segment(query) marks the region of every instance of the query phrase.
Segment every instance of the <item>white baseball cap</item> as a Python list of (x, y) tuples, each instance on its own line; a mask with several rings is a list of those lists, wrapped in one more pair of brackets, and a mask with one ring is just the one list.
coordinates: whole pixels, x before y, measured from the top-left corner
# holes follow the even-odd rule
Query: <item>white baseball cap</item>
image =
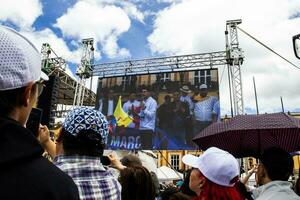
[(220, 185), (230, 187), (234, 186), (235, 182), (234, 180), (239, 176), (239, 165), (236, 159), (229, 153), (220, 149), (215, 147), (210, 147), (212, 148), (207, 149), (203, 154), (198, 157), (188, 154), (183, 156), (182, 160), (184, 164), (191, 166), (200, 170), (203, 175), (208, 179), (213, 182)]
[(199, 89), (207, 89), (208, 88), (206, 84), (201, 84), (199, 87)]
[(41, 79), (48, 80), (48, 76), (41, 71), (41, 56), (39, 52), (29, 40), (14, 30), (5, 26), (0, 26), (0, 91), (2, 91), (20, 88), (28, 85), (29, 82), (34, 81), (38, 81)]

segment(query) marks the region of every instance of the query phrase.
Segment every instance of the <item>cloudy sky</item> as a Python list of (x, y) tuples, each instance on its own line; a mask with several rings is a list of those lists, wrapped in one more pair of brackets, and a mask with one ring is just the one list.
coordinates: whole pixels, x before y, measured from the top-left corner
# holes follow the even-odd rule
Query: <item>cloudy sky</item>
[[(239, 26), (300, 67), (300, 61), (293, 56), (291, 36), (300, 33), (300, 0), (175, 0), (48, 0), (0, 0), (0, 23), (14, 28), (26, 35), (40, 49), (42, 43), (48, 42), (56, 53), (67, 60), (69, 64), (70, 73), (74, 72), (77, 64), (81, 58), (80, 39), (92, 37), (96, 40), (96, 63), (100, 63), (160, 56), (202, 53), (225, 50), (225, 38), (224, 33), (226, 20), (235, 19), (243, 19), (243, 23)], [(242, 66), (242, 74), (245, 109), (246, 113), (255, 113), (255, 105), (252, 78), (255, 76), (258, 96), (259, 109), (261, 113), (281, 111), (280, 95), (283, 99), (285, 110), (300, 112), (300, 71), (270, 52), (241, 32), (238, 32), (240, 45), (244, 52), (245, 60)], [(219, 66), (220, 94), (222, 115), (229, 113), (230, 107), (228, 89), (227, 72), (223, 73), (224, 66)]]

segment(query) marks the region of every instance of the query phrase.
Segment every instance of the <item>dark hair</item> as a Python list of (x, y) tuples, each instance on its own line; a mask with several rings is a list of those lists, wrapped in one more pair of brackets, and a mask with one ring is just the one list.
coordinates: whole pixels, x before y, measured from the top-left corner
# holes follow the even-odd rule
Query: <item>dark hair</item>
[(235, 186), (239, 192), (241, 196), (248, 200), (254, 200), (251, 194), (251, 192), (247, 191), (247, 189), (245, 185), (246, 184), (241, 183), (243, 182), (237, 181)]
[(76, 154), (79, 155), (92, 156), (99, 157), (103, 155), (104, 147), (106, 146), (100, 141), (102, 141), (102, 137), (94, 131), (92, 130), (82, 130), (75, 136), (70, 133), (63, 128), (62, 129), (58, 138), (57, 137), (57, 142), (58, 142), (62, 141), (63, 147), (65, 154), (72, 155)]
[(133, 154), (129, 154), (125, 156), (120, 160), (123, 165), (127, 167), (138, 166), (142, 166), (142, 163), (138, 156), (137, 156)]
[(195, 197), (197, 196), (197, 194), (189, 188), (190, 176), (192, 169), (189, 169), (185, 174), (185, 178), (181, 187), (180, 186), (180, 191), (184, 194)]
[(10, 113), (14, 111), (16, 107), (21, 106), (22, 102), (22, 99), (21, 99), (24, 94), (26, 87), (23, 87), (19, 88), (10, 90), (0, 91), (0, 116), (8, 116)]
[(170, 101), (171, 100), (171, 96), (170, 95), (166, 95), (164, 98), (165, 101)]
[(190, 197), (178, 191), (179, 190), (175, 187), (168, 187), (161, 193), (160, 198), (161, 196), (161, 200), (186, 200), (190, 199)]
[(141, 200), (139, 199), (148, 200), (154, 200), (155, 198), (155, 187), (150, 173), (145, 167), (141, 166), (131, 166), (133, 167), (128, 167), (124, 169), (120, 172), (120, 178), (119, 178), (122, 188), (121, 194), (122, 198), (122, 200)]
[(293, 171), (294, 164), (292, 156), (289, 153), (282, 149), (277, 147), (272, 147), (270, 148), (265, 150), (259, 159), (263, 165), (267, 172), (269, 178), (273, 181), (277, 180), (286, 181), (289, 179), (290, 175), (292, 175)]

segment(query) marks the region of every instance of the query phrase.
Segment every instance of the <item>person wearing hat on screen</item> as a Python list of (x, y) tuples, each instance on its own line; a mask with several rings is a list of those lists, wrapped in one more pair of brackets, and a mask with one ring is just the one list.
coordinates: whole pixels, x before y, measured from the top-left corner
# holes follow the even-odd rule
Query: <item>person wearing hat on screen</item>
[(197, 194), (197, 199), (202, 200), (219, 200), (224, 199), (241, 200), (242, 198), (235, 185), (239, 178), (239, 166), (237, 161), (232, 155), (227, 152), (215, 147), (211, 147), (198, 157), (188, 154), (182, 157), (182, 162), (185, 164), (194, 168), (190, 175), (189, 188)]
[(181, 87), (180, 90), (181, 92), (180, 101), (183, 102), (187, 103), (189, 107), (190, 113), (192, 115), (193, 115), (194, 103), (192, 101), (191, 96), (187, 95), (192, 92), (187, 85), (185, 85)]
[(219, 106), (217, 106), (218, 101), (217, 97), (213, 96), (208, 96), (208, 88), (206, 84), (201, 84), (199, 87), (199, 93), (193, 97), (194, 103), (195, 101), (194, 108), (194, 120), (195, 118), (194, 125), (194, 135), (198, 134), (199, 132), (208, 126), (213, 122), (216, 122), (218, 117), (217, 116), (219, 113), (218, 108), (219, 110)]
[(80, 197), (81, 200), (89, 199), (117, 200), (121, 200), (121, 186), (118, 181), (113, 175), (113, 172), (104, 167), (100, 159), (103, 155), (104, 148), (107, 142), (108, 132), (108, 123), (105, 116), (99, 111), (91, 108), (83, 107), (77, 107), (68, 113), (61, 130), (57, 139), (57, 148), (62, 147), (61, 155), (55, 157), (54, 162), (58, 167), (72, 177), (78, 188)]
[[(39, 199), (78, 199), (78, 191), (75, 184), (69, 176), (64, 173), (42, 156), (44, 150), (37, 139), (30, 130), (26, 129), (25, 126), (32, 108), (36, 103), (43, 87), (42, 81), (49, 79), (41, 70), (41, 60), (39, 52), (29, 40), (14, 30), (4, 26), (0, 26), (0, 134), (0, 189), (0, 193), (1, 199), (28, 199), (32, 200)], [(46, 126), (40, 126), (39, 133), (48, 131)]]

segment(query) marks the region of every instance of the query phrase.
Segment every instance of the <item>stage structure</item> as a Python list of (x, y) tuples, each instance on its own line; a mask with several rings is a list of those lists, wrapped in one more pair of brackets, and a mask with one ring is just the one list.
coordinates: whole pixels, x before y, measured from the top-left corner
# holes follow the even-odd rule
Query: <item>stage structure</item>
[(226, 23), (225, 39), (226, 37), (226, 47), (225, 51), (197, 54), (178, 56), (174, 56), (155, 58), (144, 59), (110, 63), (98, 64), (93, 65), (93, 76), (97, 76), (100, 78), (127, 76), (149, 74), (190, 71), (208, 68), (211, 68), (222, 65), (227, 65), (229, 72), (229, 78), (231, 102), (233, 105), (233, 115), (244, 114), (244, 108), (242, 87), (241, 68), (244, 59), (243, 52), (239, 46), (237, 30), (237, 26), (241, 24), (242, 20), (229, 20)]
[(210, 69), (219, 66), (227, 65), (229, 72), (231, 99), (234, 110), (233, 115), (243, 114), (244, 110), (241, 75), (241, 67), (244, 57), (238, 41), (237, 26), (241, 24), (241, 20), (230, 20), (226, 22), (226, 29), (225, 33), (226, 41), (226, 49), (224, 51), (187, 55), (152, 58), (137, 60), (132, 60), (120, 62), (99, 64), (94, 64), (94, 50), (92, 38), (82, 39), (83, 55), (81, 62), (76, 71), (76, 75), (80, 78), (78, 82), (65, 72), (66, 64), (65, 60), (57, 55), (53, 50), (48, 43), (42, 44), (42, 70), (49, 76), (54, 76), (59, 78), (59, 88), (52, 97), (55, 103), (51, 110), (51, 117), (64, 117), (66, 112), (73, 106), (85, 105), (88, 106), (95, 106), (96, 94), (85, 87), (86, 79), (96, 76), (100, 78), (148, 74), (166, 73), (171, 72), (189, 71), (203, 69)]
[[(50, 109), (50, 119), (65, 117), (67, 112), (70, 110), (74, 102), (76, 92), (76, 88), (79, 88), (78, 83), (76, 80), (66, 73), (65, 68), (66, 70), (66, 64), (65, 60), (57, 55), (48, 43), (44, 43), (41, 50), (42, 58), (42, 70), (50, 77), (56, 77), (56, 83), (57, 87), (51, 93), (51, 103), (52, 105)], [(84, 87), (84, 91), (82, 94), (83, 101), (80, 103), (87, 106), (94, 106), (95, 104), (96, 94), (90, 90)], [(84, 59), (82, 59), (82, 63), (84, 63)], [(47, 88), (44, 89), (47, 90)]]
[(85, 92), (87, 91), (86, 84), (86, 79), (91, 78), (90, 84), (91, 83), (92, 84), (93, 67), (94, 55), (94, 49), (93, 45), (94, 41), (92, 38), (87, 38), (89, 39), (84, 39), (82, 40), (83, 54), (80, 65), (77, 67), (76, 74), (79, 78), (79, 82), (77, 82), (75, 91), (75, 95), (74, 99), (73, 106), (81, 106), (84, 104), (85, 98)]

